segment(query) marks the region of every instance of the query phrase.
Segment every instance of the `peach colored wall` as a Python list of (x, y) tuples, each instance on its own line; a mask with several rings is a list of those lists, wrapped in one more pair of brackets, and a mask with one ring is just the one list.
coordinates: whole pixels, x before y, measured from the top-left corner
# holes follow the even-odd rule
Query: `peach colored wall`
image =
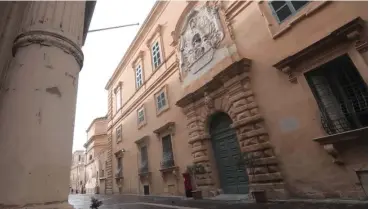
[[(252, 60), (251, 74), (253, 90), (261, 112), (265, 119), (267, 128), (277, 156), (278, 156), (286, 184), (292, 196), (319, 198), (327, 194), (342, 193), (341, 197), (362, 197), (351, 168), (340, 167), (332, 163), (331, 158), (320, 145), (311, 139), (324, 135), (319, 121), (318, 109), (302, 75), (298, 76), (298, 84), (289, 83), (287, 76), (279, 72), (271, 65), (319, 40), (344, 24), (358, 16), (367, 21), (367, 2), (332, 2), (325, 5), (317, 12), (294, 24), (289, 31), (274, 39), (265, 19), (268, 14), (262, 14), (263, 3), (249, 2), (240, 13), (236, 15), (232, 21), (233, 32), (238, 51), (241, 56)], [(175, 122), (175, 134), (172, 140), (175, 162), (179, 167), (180, 173), (184, 172), (186, 166), (192, 162), (191, 150), (188, 144), (187, 122), (184, 113), (174, 104), (183, 96), (183, 90), (178, 74), (178, 68), (168, 69), (175, 60), (174, 48), (169, 45), (172, 41), (171, 33), (174, 29), (181, 14), (188, 3), (184, 1), (160, 2), (164, 11), (159, 10), (155, 11), (158, 16), (147, 26), (149, 32), (139, 35), (142, 39), (133, 50), (128, 51), (126, 65), (120, 66), (122, 70), (107, 87), (110, 94), (117, 85), (122, 81), (122, 108), (116, 113), (114, 95), (108, 107), (112, 107), (113, 111), (110, 117), (108, 133), (112, 133), (112, 154), (122, 149), (126, 150), (123, 159), (123, 171), (124, 181), (122, 189), (123, 193), (143, 193), (143, 186), (138, 177), (139, 152), (135, 141), (146, 135), (150, 137), (148, 146), (149, 164), (149, 169), (151, 173), (150, 190), (151, 194), (168, 194), (168, 185), (176, 185), (177, 195), (183, 195), (184, 191), (182, 177), (177, 181), (173, 179), (163, 180), (159, 171), (161, 158), (161, 140), (156, 137), (153, 131), (166, 123), (171, 121)], [(162, 61), (167, 60), (160, 68), (153, 72), (150, 52), (146, 45), (146, 41), (154, 35), (154, 31), (158, 24), (162, 24), (161, 33), (163, 42), (161, 46), (165, 55)], [(137, 57), (140, 50), (144, 51), (144, 67), (145, 83), (140, 89), (136, 90), (132, 63)], [(167, 85), (169, 105), (169, 110), (159, 116), (156, 115), (154, 95), (163, 85)], [(145, 106), (147, 124), (139, 130), (137, 124), (137, 107)], [(361, 162), (367, 158), (367, 151), (357, 152), (356, 157), (351, 154), (346, 155), (347, 158), (356, 158)], [(293, 120), (298, 125), (292, 130), (288, 130), (282, 125), (285, 120)], [(115, 134), (116, 128), (122, 123), (122, 141), (117, 144)], [(112, 162), (113, 176), (116, 171), (117, 163), (113, 154)], [(113, 189), (116, 194), (118, 189), (115, 179), (113, 179)], [(227, 2), (224, 7), (226, 11), (231, 3)], [(222, 23), (225, 32), (228, 29)], [(367, 58), (362, 61), (367, 63)]]

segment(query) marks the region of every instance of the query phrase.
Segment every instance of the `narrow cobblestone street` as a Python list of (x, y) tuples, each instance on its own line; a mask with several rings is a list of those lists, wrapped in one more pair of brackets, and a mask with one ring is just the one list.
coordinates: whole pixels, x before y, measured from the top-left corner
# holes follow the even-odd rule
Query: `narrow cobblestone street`
[(69, 195), (69, 203), (73, 205), (75, 209), (88, 209), (90, 205), (90, 198), (93, 196), (103, 202), (103, 205), (98, 209), (165, 209), (169, 208), (180, 209), (243, 209), (247, 208), (250, 209), (362, 209), (367, 208), (367, 202), (353, 201), (342, 201), (338, 202), (333, 200), (315, 201), (291, 201), (285, 202), (281, 201), (277, 202), (272, 202), (264, 204), (260, 204), (244, 201), (229, 201), (207, 200), (196, 200), (177, 197), (162, 197), (146, 196), (124, 195), (82, 195)]

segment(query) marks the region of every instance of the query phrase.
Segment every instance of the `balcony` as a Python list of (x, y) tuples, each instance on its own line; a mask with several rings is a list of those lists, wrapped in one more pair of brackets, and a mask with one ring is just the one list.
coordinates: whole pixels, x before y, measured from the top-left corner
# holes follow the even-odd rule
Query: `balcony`
[(161, 162), (161, 169), (167, 169), (175, 166), (174, 161), (173, 154), (170, 152), (166, 153), (164, 153), (163, 158), (163, 160)]
[(123, 173), (122, 168), (118, 168), (118, 169), (115, 174), (115, 179), (122, 179), (123, 177)]
[(148, 161), (146, 160), (147, 161), (143, 161), (142, 160), (141, 165), (139, 169), (139, 174), (141, 174), (139, 175), (144, 174), (149, 172), (148, 165)]

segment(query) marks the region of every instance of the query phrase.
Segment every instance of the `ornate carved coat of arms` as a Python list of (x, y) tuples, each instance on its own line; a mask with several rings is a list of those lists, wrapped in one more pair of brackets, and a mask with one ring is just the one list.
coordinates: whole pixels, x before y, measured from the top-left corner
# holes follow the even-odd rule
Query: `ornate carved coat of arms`
[(194, 74), (200, 70), (213, 59), (213, 56), (217, 47), (224, 37), (224, 35), (218, 12), (218, 8), (214, 6), (205, 5), (198, 9), (194, 9), (188, 14), (181, 32), (180, 43), (180, 64), (182, 73), (186, 74), (190, 72)]

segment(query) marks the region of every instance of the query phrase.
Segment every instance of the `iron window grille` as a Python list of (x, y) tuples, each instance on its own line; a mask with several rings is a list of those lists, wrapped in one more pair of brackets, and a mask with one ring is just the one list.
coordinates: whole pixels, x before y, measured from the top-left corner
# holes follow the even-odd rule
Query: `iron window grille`
[(141, 148), (141, 158), (140, 173), (147, 173), (148, 171), (148, 158), (147, 147), (145, 146)]
[(117, 170), (115, 176), (117, 178), (119, 178), (123, 176), (123, 171), (122, 158), (117, 158)]
[(161, 167), (163, 168), (167, 168), (175, 166), (174, 165), (174, 161), (172, 149), (171, 137), (172, 136), (168, 135), (162, 138), (163, 154), (163, 159), (161, 163)]
[(141, 87), (143, 83), (142, 69), (141, 65), (138, 65), (136, 69), (136, 87), (137, 89)]
[(155, 69), (159, 67), (161, 63), (161, 59), (160, 52), (159, 43), (157, 42), (155, 42), (152, 47), (152, 54), (153, 64)]
[(157, 97), (157, 106), (158, 110), (159, 110), (163, 109), (166, 105), (166, 100), (164, 91), (160, 93)]
[(270, 1), (268, 2), (271, 8), (273, 14), (276, 18), (279, 24), (280, 23), (281, 23), (286, 19), (291, 16), (295, 14), (302, 8), (310, 2), (308, 1)]
[(322, 125), (327, 134), (331, 135), (368, 126), (368, 97), (367, 86), (350, 59), (346, 54), (322, 66), (315, 70), (305, 74), (309, 85), (317, 102), (320, 112)]

